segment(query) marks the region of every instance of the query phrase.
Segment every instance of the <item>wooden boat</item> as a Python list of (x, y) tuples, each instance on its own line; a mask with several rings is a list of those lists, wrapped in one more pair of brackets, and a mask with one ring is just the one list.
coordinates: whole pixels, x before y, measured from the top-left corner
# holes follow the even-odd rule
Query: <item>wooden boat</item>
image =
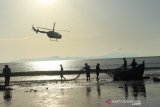
[(144, 64), (140, 64), (135, 68), (137, 69), (132, 70), (134, 69), (126, 69), (120, 68), (113, 70), (115, 71), (110, 72), (110, 74), (113, 78), (115, 80), (139, 80), (143, 79), (144, 70), (145, 68)]

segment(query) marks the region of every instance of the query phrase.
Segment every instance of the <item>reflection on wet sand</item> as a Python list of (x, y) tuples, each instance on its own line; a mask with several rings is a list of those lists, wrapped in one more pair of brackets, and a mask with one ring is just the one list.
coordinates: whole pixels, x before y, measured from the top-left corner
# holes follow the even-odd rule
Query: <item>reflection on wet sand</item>
[[(137, 82), (133, 82), (131, 85), (131, 86), (133, 90), (132, 89), (132, 94), (135, 99), (137, 99), (138, 96), (142, 96), (146, 98), (146, 90), (145, 86), (144, 81), (139, 81)], [(125, 86), (124, 91), (125, 89), (125, 98), (128, 99), (128, 88), (129, 84), (124, 84)]]
[(91, 92), (91, 88), (92, 87), (88, 86), (86, 88), (86, 93), (87, 97), (89, 97)]
[[(86, 86), (86, 96), (88, 97), (93, 93), (95, 93), (95, 90), (97, 94), (98, 97), (102, 96), (101, 95), (101, 86), (99, 82), (97, 82), (96, 87), (96, 90), (95, 89), (95, 88), (91, 89), (93, 88), (90, 86)], [(91, 94), (91, 90), (93, 90), (93, 91)]]
[(101, 96), (101, 90), (100, 85), (97, 81), (97, 92), (98, 96)]
[(125, 84), (125, 98), (128, 99), (128, 84)]
[(63, 88), (59, 89), (61, 90), (61, 94), (63, 97), (64, 93), (64, 89)]
[(6, 89), (5, 91), (4, 89), (3, 96), (3, 97), (7, 104), (9, 104), (11, 102), (12, 96), (12, 91), (10, 89)]
[(138, 96), (144, 96), (146, 99), (146, 89), (143, 81), (139, 81), (141, 82), (134, 83), (132, 84), (133, 90), (133, 95), (136, 100)]

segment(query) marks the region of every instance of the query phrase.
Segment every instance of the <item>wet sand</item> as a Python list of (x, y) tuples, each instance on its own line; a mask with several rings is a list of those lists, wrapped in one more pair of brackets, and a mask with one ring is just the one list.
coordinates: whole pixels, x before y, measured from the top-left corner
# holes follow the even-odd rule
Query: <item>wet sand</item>
[[(14, 89), (12, 90), (9, 89), (7, 90), (0, 91), (0, 107), (105, 107), (109, 106), (114, 107), (125, 107), (136, 106), (149, 107), (153, 106), (155, 107), (159, 107), (160, 103), (160, 82), (154, 82), (152, 78), (141, 81), (112, 81), (112, 79), (100, 79), (99, 83), (95, 79), (91, 79), (91, 82), (86, 82), (86, 80), (82, 79), (80, 79), (76, 81), (66, 81), (62, 82), (58, 81), (33, 82), (35, 83), (29, 82), (20, 82), (16, 83), (14, 82), (8, 87)], [(135, 102), (133, 103), (129, 103), (129, 102), (133, 101)], [(139, 103), (134, 103), (137, 101), (139, 101)]]

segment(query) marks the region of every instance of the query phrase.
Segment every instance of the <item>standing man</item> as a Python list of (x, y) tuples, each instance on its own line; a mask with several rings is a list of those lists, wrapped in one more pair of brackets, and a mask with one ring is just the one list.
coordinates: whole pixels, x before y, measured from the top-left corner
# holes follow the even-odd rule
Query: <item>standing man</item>
[(137, 63), (134, 58), (130, 66), (132, 66), (132, 68), (135, 72), (136, 69)]
[(11, 70), (8, 65), (5, 65), (5, 68), (3, 68), (3, 74), (5, 78), (5, 86), (9, 86), (10, 78), (11, 74)]
[(127, 62), (125, 58), (123, 58), (124, 64), (123, 65), (124, 69), (127, 69)]
[(87, 63), (85, 63), (85, 67), (83, 69), (85, 70), (86, 74), (87, 81), (90, 81), (90, 70), (91, 72), (90, 67)]
[(66, 81), (66, 79), (63, 75), (63, 67), (61, 63), (60, 65), (60, 69), (61, 67), (60, 74), (61, 80), (61, 82), (63, 77)]
[(97, 63), (96, 68), (96, 73), (97, 77), (96, 78), (98, 82), (99, 79), (99, 73), (101, 69), (100, 70), (100, 65), (101, 64)]

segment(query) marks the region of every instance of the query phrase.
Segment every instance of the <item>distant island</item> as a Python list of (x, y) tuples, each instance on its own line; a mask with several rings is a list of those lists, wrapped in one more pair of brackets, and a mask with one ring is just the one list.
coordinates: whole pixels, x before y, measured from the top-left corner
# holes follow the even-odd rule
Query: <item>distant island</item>
[(115, 58), (121, 58), (126, 57), (124, 58), (139, 57), (160, 57), (158, 56), (142, 56), (134, 54), (119, 53), (117, 51), (116, 53), (112, 53), (107, 55), (102, 56), (98, 56), (86, 57), (80, 57), (82, 56), (78, 57), (66, 57), (54, 56), (48, 57), (38, 58), (26, 59), (22, 59), (14, 61), (11, 62), (21, 62), (36, 61), (44, 61), (59, 60), (76, 60), (91, 59), (100, 59)]

